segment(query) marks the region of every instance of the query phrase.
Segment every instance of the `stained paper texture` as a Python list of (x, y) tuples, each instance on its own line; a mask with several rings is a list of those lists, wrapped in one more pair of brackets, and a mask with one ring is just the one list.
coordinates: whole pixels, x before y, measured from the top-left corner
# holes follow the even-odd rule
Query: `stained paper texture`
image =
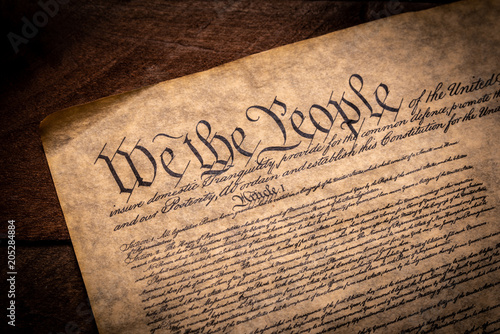
[(499, 266), (500, 258), (498, 177), (500, 70), (499, 1), (467, 1), (381, 20), (258, 54), (203, 72), (54, 113), (41, 124), (44, 148), (100, 333), (428, 333), (490, 333), (500, 328)]

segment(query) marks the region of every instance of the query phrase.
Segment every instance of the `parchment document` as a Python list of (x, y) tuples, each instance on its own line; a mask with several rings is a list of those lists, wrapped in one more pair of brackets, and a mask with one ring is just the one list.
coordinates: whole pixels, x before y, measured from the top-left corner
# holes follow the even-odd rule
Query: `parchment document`
[(400, 15), (261, 53), (203, 72), (54, 113), (41, 123), (44, 147), (100, 333), (394, 333), (491, 333), (500, 329), (500, 243), (498, 173), (500, 90), (500, 1), (465, 1), (420, 12)]

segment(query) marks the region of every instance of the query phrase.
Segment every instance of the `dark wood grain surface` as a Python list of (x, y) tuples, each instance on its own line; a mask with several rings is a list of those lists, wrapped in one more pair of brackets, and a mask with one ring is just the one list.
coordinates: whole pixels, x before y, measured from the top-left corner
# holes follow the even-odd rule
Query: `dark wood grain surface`
[[(2, 54), (0, 88), (0, 157), (2, 165), (0, 169), (1, 213), (0, 232), (2, 264), (6, 263), (7, 220), (16, 220), (16, 330), (21, 333), (97, 333), (83, 282), (44, 154), (39, 134), (39, 123), (50, 113), (70, 106), (208, 69), (253, 54), (279, 46), (317, 36), (387, 16), (436, 6), (439, 2), (429, 3), (389, 1), (251, 1), (247, 0), (221, 1), (124, 1), (112, 0), (68, 1), (42, 0), (53, 5), (44, 10), (38, 1), (1, 1), (0, 25), (2, 30)], [(3, 264), (0, 283), (2, 306), (0, 332), (5, 328), (10, 332), (12, 328), (7, 326), (6, 309), (6, 270)], [(22, 30), (27, 21), (40, 23), (36, 31)], [(9, 39), (9, 32), (21, 37), (23, 41), (13, 45)]]

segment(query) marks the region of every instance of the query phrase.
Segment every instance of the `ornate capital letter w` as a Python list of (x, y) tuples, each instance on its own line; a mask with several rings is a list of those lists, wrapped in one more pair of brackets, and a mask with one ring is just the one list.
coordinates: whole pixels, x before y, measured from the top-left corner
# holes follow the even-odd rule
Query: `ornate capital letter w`
[[(102, 154), (107, 144), (107, 142), (104, 146), (94, 163), (94, 164), (100, 159), (104, 160), (110, 171), (113, 177), (120, 189), (120, 193), (127, 193), (131, 194), (133, 192), (136, 183), (140, 186), (151, 186), (156, 176), (157, 165), (155, 160), (149, 151), (145, 147), (138, 145), (140, 140), (139, 140), (130, 153), (125, 152), (119, 149), (123, 143), (125, 139), (125, 137), (116, 150), (111, 159), (107, 156)], [(145, 181), (139, 172), (136, 166), (133, 161), (131, 156), (135, 149), (141, 151), (147, 158), (151, 164), (153, 168), (153, 176), (151, 181)], [(113, 165), (113, 161), (117, 154), (122, 157), (124, 157), (130, 169), (133, 174), (136, 181), (134, 183), (131, 187), (126, 187), (118, 174), (117, 168)], [(123, 169), (121, 172), (124, 173)]]

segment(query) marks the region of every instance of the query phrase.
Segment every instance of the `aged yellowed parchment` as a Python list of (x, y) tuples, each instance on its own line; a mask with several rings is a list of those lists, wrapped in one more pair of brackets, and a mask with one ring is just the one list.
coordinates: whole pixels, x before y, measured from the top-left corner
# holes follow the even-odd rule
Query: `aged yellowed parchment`
[(43, 144), (100, 333), (108, 333), (490, 333), (500, 329), (500, 243), (498, 175), (500, 88), (500, 1), (465, 1), (385, 19), (251, 56), (208, 71), (54, 113), (41, 123)]

